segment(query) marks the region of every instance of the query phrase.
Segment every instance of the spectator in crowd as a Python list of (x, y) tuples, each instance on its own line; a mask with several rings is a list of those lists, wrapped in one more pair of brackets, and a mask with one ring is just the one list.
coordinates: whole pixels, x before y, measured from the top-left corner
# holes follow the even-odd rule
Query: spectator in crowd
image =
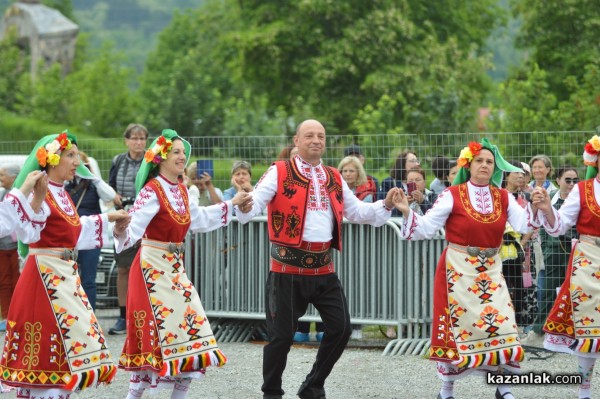
[(529, 162), (530, 167), (533, 175), (533, 180), (529, 184), (532, 190), (536, 187), (541, 187), (550, 192), (554, 191), (558, 188), (551, 182), (550, 178), (553, 170), (552, 163), (549, 157), (543, 154), (539, 154), (531, 158)]
[(444, 190), (451, 185), (451, 181), (449, 177), (450, 170), (456, 162), (452, 161), (448, 158), (443, 156), (438, 156), (433, 159), (431, 165), (432, 171), (435, 177), (434, 179), (430, 184), (429, 190), (431, 190), (435, 195), (440, 194)]
[(407, 196), (409, 205), (413, 211), (420, 215), (425, 214), (432, 206), (437, 196), (430, 190), (426, 189), (425, 174), (424, 170), (418, 167), (409, 170), (406, 175), (407, 189)]
[[(593, 369), (600, 352), (600, 332), (597, 327), (598, 311), (600, 307), (600, 282), (598, 277), (600, 266), (600, 236), (598, 226), (600, 226), (600, 156), (600, 137), (594, 135), (586, 144), (583, 151), (583, 162), (587, 165), (586, 180), (578, 182), (571, 190), (559, 210), (552, 205), (550, 192), (537, 187), (532, 194), (533, 207), (538, 209), (537, 216), (546, 232), (553, 237), (559, 237), (567, 234), (574, 225), (579, 235), (578, 241), (572, 246), (566, 272), (566, 276), (542, 330), (546, 333), (544, 340), (544, 347), (549, 350), (575, 355), (578, 361), (578, 371), (582, 379), (578, 392), (578, 398), (590, 398)], [(572, 180), (575, 174), (570, 174)]]
[[(398, 155), (390, 171), (390, 176), (385, 178), (381, 183), (380, 198), (385, 197), (390, 189), (394, 187), (401, 188), (405, 193), (407, 192), (406, 181), (407, 170), (420, 166), (420, 164), (416, 154), (414, 151), (406, 150)], [(400, 212), (398, 210), (394, 209), (391, 216), (400, 216)]]
[(277, 157), (278, 160), (287, 160), (292, 158), (292, 154), (291, 153), (295, 146), (293, 143), (289, 143), (291, 144), (286, 145), (279, 153)]
[[(116, 191), (115, 208), (128, 210), (131, 206), (135, 197), (135, 178), (142, 162), (148, 138), (148, 131), (142, 124), (130, 123), (125, 130), (124, 135), (127, 151), (114, 157), (112, 163), (109, 174), (109, 185)], [(112, 335), (117, 334), (125, 334), (126, 330), (126, 300), (128, 287), (129, 271), (139, 245), (136, 244), (127, 250), (115, 254), (115, 260), (117, 267), (117, 293), (119, 309), (119, 316), (115, 324), (107, 332)]]
[(66, 132), (47, 136), (39, 140), (28, 157), (14, 184), (17, 188), (22, 184), (24, 176), (34, 169), (46, 171), (49, 182), (46, 196), (40, 207), (43, 214), (48, 215), (44, 224), (35, 227), (39, 231), (39, 240), (20, 247), (22, 256), (27, 256), (22, 274), (17, 284), (9, 310), (6, 341), (11, 343), (5, 346), (0, 362), (0, 380), (4, 386), (15, 387), (17, 398), (69, 398), (73, 392), (113, 382), (117, 370), (96, 317), (81, 287), (76, 260), (77, 249), (91, 249), (108, 240), (109, 222), (116, 222), (113, 231), (119, 235), (128, 225), (130, 217), (124, 210), (89, 216), (78, 216), (70, 199), (64, 188), (64, 181), (72, 181), (76, 174), (84, 178), (92, 178), (91, 173), (80, 163), (76, 137)]
[(310, 302), (318, 310), (325, 325), (325, 333), (319, 347), (314, 366), (296, 394), (301, 398), (325, 398), (325, 381), (342, 353), (351, 335), (351, 326), (347, 303), (340, 281), (335, 272), (330, 253), (332, 247), (340, 250), (343, 216), (356, 223), (369, 223), (379, 227), (388, 220), (399, 190), (395, 188), (391, 190), (385, 200), (370, 204), (360, 202), (349, 189), (337, 170), (323, 165), (321, 158), (326, 148), (326, 135), (324, 126), (316, 120), (306, 120), (298, 125), (294, 139), (300, 153), (291, 160), (275, 162), (261, 178), (251, 194), (254, 203), (240, 207), (235, 211), (241, 223), (246, 223), (268, 206), (269, 236), (272, 246), (269, 274), (265, 289), (267, 327), (270, 340), (264, 349), (263, 364), (263, 397), (272, 399), (283, 398), (282, 377), (298, 320), (305, 312)]
[[(101, 214), (100, 200), (106, 202), (115, 200), (116, 196), (114, 189), (101, 179), (94, 175), (92, 179), (82, 178), (75, 175), (75, 179), (67, 184), (65, 188), (69, 194), (79, 216), (86, 216)], [(78, 270), (81, 280), (81, 284), (93, 309), (96, 310), (96, 300), (97, 296), (96, 277), (101, 248), (93, 248), (79, 251), (77, 259), (78, 266)], [(81, 161), (85, 167), (91, 171), (87, 154), (80, 150), (79, 154)]]
[(367, 176), (360, 160), (354, 156), (347, 156), (341, 160), (338, 166), (338, 170), (347, 184), (351, 191), (355, 194), (357, 198), (364, 202), (373, 203), (376, 199), (376, 187), (372, 184), (368, 184)]
[[(533, 190), (537, 187), (541, 187), (549, 193), (557, 189), (550, 179), (553, 170), (551, 161), (549, 157), (540, 153), (530, 159), (529, 164), (533, 178), (533, 180), (528, 184), (529, 190)], [(544, 255), (542, 251), (541, 243), (539, 235), (539, 230), (535, 229), (532, 234), (524, 237), (527, 242), (522, 245), (530, 252), (532, 261), (535, 266), (537, 277), (537, 300), (539, 304), (542, 300), (541, 296), (545, 289), (544, 285), (545, 279), (545, 270)]]
[(232, 186), (223, 192), (223, 196), (224, 200), (230, 200), (234, 197), (236, 193), (240, 191), (251, 192), (253, 188), (251, 181), (252, 174), (251, 167), (251, 163), (244, 161), (235, 161), (232, 167), (231, 174), (231, 182)]
[(365, 174), (367, 181), (359, 186), (358, 189), (359, 192), (375, 192), (376, 194), (373, 198), (371, 202), (373, 202), (377, 200), (379, 196), (378, 189), (379, 191), (379, 183), (377, 179), (373, 176), (366, 174), (366, 170), (364, 167), (366, 160), (364, 155), (360, 146), (354, 144), (349, 146), (344, 149), (344, 157), (353, 156), (359, 159), (362, 166), (365, 171)]
[(531, 168), (529, 164), (525, 162), (520, 162), (521, 166), (522, 171), (523, 169), (524, 177), (522, 184), (521, 191), (525, 192), (526, 193), (531, 193), (532, 189), (530, 185), (529, 187), (529, 183), (531, 180)]
[[(545, 288), (540, 294), (540, 300), (538, 304), (538, 316), (534, 325), (533, 332), (528, 335), (528, 343), (539, 343), (543, 334), (542, 329), (543, 326), (556, 298), (556, 288), (561, 286), (566, 276), (566, 270), (565, 266), (568, 262), (572, 247), (572, 240), (578, 237), (577, 231), (574, 225), (563, 234), (557, 237), (550, 236), (545, 230), (540, 230), (540, 238), (545, 268), (541, 285)], [(577, 169), (569, 166), (565, 166), (556, 170), (556, 179), (559, 189), (550, 193), (551, 203), (554, 208), (558, 210), (562, 207), (570, 193), (579, 181), (579, 177)]]
[[(528, 234), (522, 234), (514, 230), (507, 221), (504, 233), (502, 245), (500, 249), (500, 256), (502, 260), (502, 269), (515, 311), (517, 325), (530, 326), (537, 311), (535, 301), (535, 288), (529, 288), (533, 285), (530, 278), (526, 283), (526, 276), (531, 278), (530, 269), (530, 256), (526, 256), (524, 245), (526, 245)], [(517, 171), (509, 171), (504, 173), (502, 185), (515, 199), (522, 208), (526, 207), (528, 202), (526, 198), (529, 194), (521, 191), (524, 179), (524, 173)], [(510, 164), (516, 168), (521, 168), (521, 162), (510, 161)]]
[(451, 161), (451, 166), (449, 170), (448, 179), (447, 181), (451, 187), (455, 178), (460, 168), (457, 164), (456, 161)]
[(219, 188), (214, 186), (212, 182), (212, 178), (208, 172), (204, 172), (201, 177), (197, 175), (197, 162), (191, 162), (186, 169), (187, 176), (191, 185), (188, 186), (190, 201), (194, 201), (200, 206), (208, 206), (220, 203), (224, 200), (223, 193)]
[(217, 344), (201, 303), (198, 293), (188, 277), (183, 264), (183, 242), (188, 231), (197, 232), (209, 232), (226, 225), (231, 221), (233, 205), (241, 205), (250, 200), (249, 193), (239, 192), (232, 200), (210, 206), (202, 207), (191, 201), (185, 201), (187, 190), (180, 180), (191, 151), (191, 145), (172, 130), (166, 128), (147, 151), (136, 178), (136, 191), (138, 195), (130, 212), (131, 222), (129, 228), (115, 235), (116, 248), (119, 252), (141, 239), (141, 245), (132, 267), (128, 299), (127, 334), (119, 366), (131, 372), (128, 399), (140, 398), (146, 389), (152, 391), (163, 388), (172, 389), (171, 399), (186, 399), (192, 379), (201, 379), (207, 366), (223, 366), (227, 360)]
[[(6, 330), (6, 320), (12, 296), (20, 274), (19, 267), (19, 259), (17, 249), (17, 241), (15, 233), (0, 237), (0, 309), (1, 313), (0, 328), (0, 332)], [(3, 201), (6, 195), (11, 189), (15, 180), (21, 169), (19, 165), (14, 164), (10, 164), (0, 168), (0, 186), (4, 189), (0, 195), (0, 201)], [(5, 223), (3, 219), (2, 223)]]
[[(524, 353), (519, 342), (519, 331), (514, 323), (515, 317), (509, 293), (504, 283), (498, 251), (507, 220), (517, 232), (526, 232), (529, 228), (529, 214), (519, 206), (512, 196), (500, 187), (503, 171), (521, 171), (503, 159), (497, 147), (484, 138), (481, 143), (472, 142), (462, 150), (458, 162), (461, 167), (453, 186), (439, 195), (435, 204), (427, 214), (420, 216), (411, 209), (405, 194), (400, 192), (401, 202), (396, 206), (403, 213), (402, 236), (411, 240), (432, 238), (445, 224), (448, 244), (439, 261), (435, 275), (434, 300), (430, 355), (430, 360), (437, 362), (437, 372), (442, 381), (442, 387), (437, 398), (446, 399), (453, 397), (454, 381), (475, 372), (513, 372), (519, 370), (519, 362), (524, 359)], [(496, 398), (513, 398), (508, 385), (497, 385)]]

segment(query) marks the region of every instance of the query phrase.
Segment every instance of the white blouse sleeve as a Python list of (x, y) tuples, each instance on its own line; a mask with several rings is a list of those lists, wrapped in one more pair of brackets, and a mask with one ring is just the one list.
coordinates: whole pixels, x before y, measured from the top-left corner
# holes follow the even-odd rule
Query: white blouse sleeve
[(220, 203), (202, 207), (197, 204), (199, 203), (190, 201), (190, 208), (191, 222), (190, 229), (193, 233), (200, 232), (208, 232), (227, 225), (231, 221), (233, 214), (233, 207), (232, 202), (229, 200)]
[(579, 187), (577, 184), (569, 194), (558, 212), (553, 206), (552, 210), (554, 214), (555, 221), (554, 225), (550, 225), (547, 219), (541, 210), (538, 211), (538, 216), (543, 222), (542, 224), (547, 233), (551, 236), (556, 237), (565, 234), (570, 228), (576, 224), (581, 208)]
[(453, 208), (453, 196), (447, 188), (438, 197), (430, 210), (424, 215), (419, 215), (410, 210), (408, 217), (403, 220), (402, 227), (402, 234), (403, 238), (410, 240), (428, 239), (433, 237), (445, 224)]
[(144, 187), (138, 195), (132, 207), (129, 211), (131, 217), (131, 221), (122, 237), (114, 237), (115, 241), (115, 251), (118, 253), (125, 249), (132, 247), (143, 235), (147, 227), (151, 221), (158, 212), (160, 208), (159, 200), (154, 190)]
[(96, 215), (84, 216), (80, 217), (80, 221), (82, 229), (81, 230), (76, 247), (80, 250), (103, 248), (104, 243), (108, 242), (109, 227), (108, 216), (107, 214), (100, 214)]
[(384, 205), (384, 201), (380, 200), (374, 203), (369, 203), (359, 200), (349, 188), (346, 182), (342, 180), (343, 197), (344, 205), (344, 217), (350, 221), (355, 223), (370, 224), (376, 227), (382, 226), (391, 216), (391, 210), (388, 210)]
[(532, 223), (533, 215), (529, 203), (526, 208), (522, 208), (518, 203), (512, 194), (509, 193), (508, 198), (509, 199), (507, 221), (515, 231), (523, 234), (531, 232), (536, 225)]
[(39, 240), (41, 230), (43, 230), (49, 211), (44, 201), (42, 208), (38, 214), (35, 213), (27, 200), (20, 190), (14, 188), (8, 193), (0, 204), (0, 236), (10, 235), (14, 232), (19, 240), (25, 243), (32, 243)]

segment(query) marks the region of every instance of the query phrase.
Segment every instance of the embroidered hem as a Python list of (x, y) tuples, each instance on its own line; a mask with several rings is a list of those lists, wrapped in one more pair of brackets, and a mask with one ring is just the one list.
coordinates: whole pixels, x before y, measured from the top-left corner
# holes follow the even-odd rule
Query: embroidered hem
[(137, 363), (130, 359), (138, 359), (139, 355), (128, 356), (124, 353), (121, 357), (119, 368), (131, 371), (146, 371), (150, 370), (156, 373), (161, 377), (170, 376), (179, 376), (183, 373), (198, 371), (202, 371), (209, 366), (221, 367), (227, 362), (227, 358), (219, 348), (200, 354), (163, 362), (161, 368), (156, 368), (149, 364), (145, 364), (138, 366), (131, 366)]
[(1, 382), (6, 385), (17, 388), (24, 388), (61, 388), (72, 392), (76, 391), (80, 391), (93, 386), (112, 383), (116, 375), (117, 369), (116, 365), (103, 365), (98, 368), (80, 373), (72, 374), (65, 373), (62, 377), (56, 375), (48, 376), (44, 378), (40, 375), (37, 379), (39, 383), (31, 384), (30, 379), (31, 375), (28, 373), (16, 372), (12, 372), (5, 367), (0, 367)]
[(469, 368), (476, 368), (484, 365), (497, 366), (513, 362), (521, 362), (524, 358), (524, 350), (519, 346), (512, 348), (507, 348), (483, 354), (465, 355), (460, 355), (460, 359), (452, 362), (455, 365), (460, 368), (466, 367)]

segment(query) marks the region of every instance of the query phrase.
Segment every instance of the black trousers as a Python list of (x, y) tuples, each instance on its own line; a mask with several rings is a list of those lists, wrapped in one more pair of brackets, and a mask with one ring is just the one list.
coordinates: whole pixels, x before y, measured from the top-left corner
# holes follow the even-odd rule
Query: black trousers
[(324, 384), (333, 367), (344, 351), (351, 334), (350, 318), (346, 298), (337, 274), (317, 275), (308, 276), (269, 272), (266, 293), (266, 319), (270, 342), (264, 347), (263, 366), (263, 381), (262, 390), (265, 395), (283, 395), (282, 382), (282, 375), (286, 366), (288, 354), (297, 328), (298, 320), (306, 311), (310, 302), (319, 312), (325, 327), (325, 333), (318, 350), (315, 362), (297, 394), (302, 398), (325, 398)]

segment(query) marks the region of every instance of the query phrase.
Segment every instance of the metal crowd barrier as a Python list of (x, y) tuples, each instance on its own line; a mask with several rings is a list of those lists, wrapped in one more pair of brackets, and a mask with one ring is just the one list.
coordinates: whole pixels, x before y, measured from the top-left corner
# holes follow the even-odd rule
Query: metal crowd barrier
[[(432, 318), (434, 270), (445, 244), (443, 234), (431, 240), (419, 241), (406, 241), (400, 238), (399, 220), (392, 219), (380, 228), (344, 222), (342, 252), (333, 251), (334, 264), (345, 291), (353, 324), (398, 326), (398, 338), (389, 342), (383, 354), (424, 354), (428, 348)], [(265, 318), (264, 293), (269, 261), (269, 246), (267, 220), (266, 216), (259, 216), (244, 226), (235, 220), (226, 227), (212, 232), (195, 234), (187, 242), (186, 255), (186, 269), (200, 294), (207, 315), (211, 320), (217, 340), (249, 340), (253, 331)], [(315, 308), (309, 307), (309, 312), (300, 320), (311, 321), (321, 321)], [(236, 320), (219, 329), (222, 319)]]

